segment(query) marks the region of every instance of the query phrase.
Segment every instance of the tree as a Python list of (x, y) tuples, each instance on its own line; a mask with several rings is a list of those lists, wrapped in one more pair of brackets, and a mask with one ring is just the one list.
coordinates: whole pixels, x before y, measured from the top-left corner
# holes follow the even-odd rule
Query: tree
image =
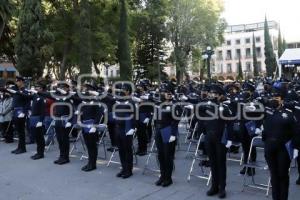
[(276, 59), (273, 48), (272, 42), (270, 36), (268, 23), (267, 18), (266, 16), (264, 26), (264, 30), (265, 48), (265, 60), (267, 76), (269, 77), (273, 77), (277, 64)]
[(4, 29), (10, 18), (12, 13), (12, 8), (13, 10), (12, 5), (13, 7), (11, 0), (1, 0), (0, 5), (0, 40), (3, 33)]
[(283, 39), (281, 35), (281, 31), (279, 27), (278, 41), (278, 58), (280, 58), (283, 53), (284, 49), (283, 44)]
[(142, 66), (146, 70), (145, 77), (150, 79), (151, 81), (158, 80), (162, 77), (165, 59), (167, 57), (165, 52), (166, 46), (167, 30), (165, 24), (167, 19), (168, 1), (166, 0), (161, 0), (159, 1), (146, 1), (144, 5), (140, 9), (135, 12), (131, 13), (131, 28), (134, 41), (133, 44), (133, 63), (138, 66)]
[(239, 57), (238, 69), (238, 73), (237, 80), (243, 80), (243, 74), (242, 67), (241, 58)]
[(173, 45), (175, 58), (176, 70), (177, 81), (180, 83), (182, 81), (183, 75), (186, 71), (187, 64), (189, 55), (193, 48), (200, 48), (205, 49), (207, 45), (214, 47), (218, 45), (223, 39), (223, 35), (224, 29), (226, 25), (225, 21), (220, 18), (220, 15), (223, 9), (222, 1), (208, 0), (173, 0), (171, 3), (170, 14), (168, 22), (169, 31), (170, 35), (170, 39)]
[(40, 0), (27, 0), (23, 2), (20, 14), (17, 33), (16, 38), (16, 43), (15, 50), (17, 58), (17, 68), (23, 76), (42, 77), (44, 68), (43, 58), (47, 53), (47, 49), (45, 44), (51, 36), (50, 35), (43, 25), (43, 12), (41, 2)]
[(255, 37), (253, 32), (253, 48), (252, 46), (253, 50), (252, 48), (253, 54), (253, 73), (254, 77), (258, 77), (259, 75), (258, 63), (257, 58), (256, 46), (256, 42)]
[(82, 0), (80, 3), (79, 27), (79, 43), (77, 47), (78, 47), (79, 53), (79, 58), (78, 62), (81, 75), (82, 74), (90, 74), (91, 72), (92, 67), (91, 46), (91, 34), (90, 13), (90, 6), (88, 1), (86, 0)]
[(119, 30), (118, 49), (118, 58), (120, 66), (120, 78), (123, 80), (131, 80), (132, 78), (132, 73), (131, 58), (129, 42), (128, 27), (128, 21), (126, 1), (124, 0), (120, 0), (120, 23)]

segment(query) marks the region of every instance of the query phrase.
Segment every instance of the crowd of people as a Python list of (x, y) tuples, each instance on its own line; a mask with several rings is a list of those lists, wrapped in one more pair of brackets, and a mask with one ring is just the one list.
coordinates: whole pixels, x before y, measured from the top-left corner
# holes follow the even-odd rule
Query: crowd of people
[[(199, 137), (202, 133), (205, 137), (202, 147), (203, 153), (208, 156), (208, 163), (199, 163), (210, 167), (212, 176), (210, 189), (206, 192), (208, 196), (218, 195), (220, 199), (226, 197), (226, 168), (227, 152), (239, 151), (232, 144), (238, 142), (242, 147), (244, 164), (256, 160), (256, 152), (254, 147), (251, 151), (250, 159), (248, 158), (252, 139), (257, 136), (261, 136), (264, 143), (265, 157), (271, 175), (272, 195), (274, 200), (287, 200), (289, 191), (289, 172), (291, 160), (296, 158), (300, 167), (300, 158), (297, 153), (300, 148), (300, 80), (296, 78), (291, 81), (282, 79), (278, 80), (263, 78), (226, 84), (216, 81), (201, 82), (187, 81), (179, 86), (174, 79), (165, 81), (158, 85), (152, 85), (149, 80), (141, 80), (134, 84), (126, 82), (120, 82), (107, 86), (90, 81), (79, 84), (75, 81), (51, 83), (41, 80), (34, 82), (32, 87), (27, 88), (23, 77), (17, 77), (15, 82), (8, 81), (5, 86), (1, 88), (0, 113), (1, 132), (6, 143), (14, 143), (14, 135), (18, 136), (18, 145), (12, 154), (21, 154), (26, 152), (26, 135), (28, 135), (28, 143), (36, 143), (36, 154), (30, 157), (35, 160), (44, 158), (45, 146), (52, 142), (56, 137), (59, 148), (59, 158), (53, 162), (58, 165), (69, 163), (70, 142), (68, 137), (77, 135), (81, 130), (88, 152), (88, 163), (81, 169), (88, 172), (96, 169), (97, 165), (99, 136), (103, 130), (103, 124), (107, 128), (111, 145), (109, 152), (118, 149), (122, 169), (116, 176), (125, 179), (132, 176), (133, 164), (133, 139), (137, 136), (138, 146), (137, 155), (146, 156), (148, 144), (153, 137), (155, 140), (160, 171), (160, 178), (154, 183), (158, 186), (167, 187), (173, 183), (172, 176), (174, 165), (175, 151), (179, 133), (178, 125), (185, 116), (191, 123), (190, 131), (197, 125), (196, 133), (188, 137)], [(239, 173), (255, 176), (255, 168), (243, 167)], [(71, 129), (75, 124), (79, 125), (80, 129)], [(296, 183), (300, 184), (300, 176)]]

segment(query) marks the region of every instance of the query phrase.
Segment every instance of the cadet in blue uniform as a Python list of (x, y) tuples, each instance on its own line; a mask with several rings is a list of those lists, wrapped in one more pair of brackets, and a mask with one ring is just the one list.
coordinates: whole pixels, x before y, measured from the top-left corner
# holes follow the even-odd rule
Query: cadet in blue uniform
[(290, 110), (283, 108), (282, 104), (283, 102), (284, 92), (283, 88), (274, 88), (274, 91), (272, 93), (272, 98), (269, 103), (269, 107), (266, 107), (265, 117), (263, 123), (264, 130), (263, 131), (263, 140), (265, 143), (265, 158), (268, 164), (271, 174), (272, 196), (274, 200), (288, 200), (289, 180), (289, 171), (291, 160), (291, 153), (289, 148), (287, 148), (288, 143), (293, 139), (294, 131), (294, 127), (296, 122), (295, 118), (293, 114)]
[(18, 146), (16, 150), (12, 151), (12, 153), (17, 154), (25, 153), (26, 152), (25, 133), (25, 123), (27, 114), (27, 110), (29, 102), (26, 97), (21, 94), (28, 94), (28, 93), (25, 89), (24, 83), (25, 79), (22, 77), (17, 76), (19, 77), (16, 77), (16, 83), (17, 87), (9, 88), (6, 90), (13, 95), (13, 101), (12, 106), (14, 110), (13, 111), (13, 123), (19, 139), (18, 144)]
[(116, 85), (116, 94), (118, 95), (116, 103), (113, 108), (114, 117), (115, 121), (115, 131), (117, 139), (117, 142), (119, 150), (119, 154), (122, 168), (120, 172), (115, 176), (120, 177), (125, 179), (132, 176), (133, 164), (133, 137), (136, 126), (135, 117), (135, 104), (132, 100), (130, 94), (131, 96), (132, 90), (131, 85), (124, 83), (120, 83), (122, 84)]
[[(156, 132), (155, 139), (158, 152), (158, 159), (160, 167), (160, 176), (159, 180), (157, 180), (155, 184), (159, 186), (167, 187), (173, 183), (172, 178), (172, 174), (174, 166), (174, 160), (175, 150), (178, 133), (178, 125), (179, 121), (178, 118), (181, 114), (180, 106), (174, 106), (174, 102), (172, 97), (174, 90), (170, 84), (163, 84), (160, 89), (161, 97), (161, 105), (158, 105), (158, 109), (155, 110), (155, 124)], [(173, 114), (177, 115), (177, 119), (172, 115)], [(175, 110), (175, 112), (171, 112)]]
[[(208, 100), (205, 104), (198, 108), (208, 115), (206, 111), (213, 113), (215, 113), (217, 108), (217, 116), (213, 116), (209, 115), (210, 119), (203, 120), (205, 132), (205, 145), (209, 159), (211, 169), (212, 177), (212, 183), (211, 188), (207, 191), (207, 196), (212, 196), (218, 194), (220, 198), (226, 198), (226, 193), (225, 189), (226, 185), (226, 157), (227, 149), (232, 145), (232, 140), (229, 132), (225, 132), (226, 123), (227, 121), (220, 116), (221, 112), (225, 116), (229, 117), (231, 115), (231, 111), (229, 110), (228, 106), (221, 104), (223, 97), (224, 99), (225, 92), (221, 86), (213, 83), (210, 87), (210, 91), (208, 95)], [(205, 117), (204, 115), (200, 117)]]

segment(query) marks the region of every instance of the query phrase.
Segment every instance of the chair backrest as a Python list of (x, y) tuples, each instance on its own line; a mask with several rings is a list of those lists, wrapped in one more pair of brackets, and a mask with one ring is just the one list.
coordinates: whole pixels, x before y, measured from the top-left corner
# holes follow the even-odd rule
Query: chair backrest
[(257, 136), (253, 138), (252, 141), (252, 147), (261, 148), (263, 149), (265, 146), (264, 142), (262, 141), (262, 137), (261, 136)]

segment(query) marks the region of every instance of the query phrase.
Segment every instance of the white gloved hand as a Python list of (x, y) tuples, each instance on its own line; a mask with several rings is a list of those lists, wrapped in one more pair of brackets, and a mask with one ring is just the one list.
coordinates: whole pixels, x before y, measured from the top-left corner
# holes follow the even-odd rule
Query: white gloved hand
[(142, 95), (140, 98), (143, 100), (148, 100), (149, 98), (150, 97), (146, 95)]
[(255, 130), (255, 134), (260, 135), (261, 135), (262, 131), (261, 129), (257, 128)]
[(166, 111), (171, 111), (171, 107), (169, 106), (167, 106), (166, 109)]
[(226, 146), (226, 148), (230, 148), (232, 145), (232, 141), (228, 140)]
[(189, 98), (184, 95), (182, 95), (180, 99), (184, 101), (189, 100), (187, 99)]
[(95, 91), (89, 91), (89, 95), (90, 94), (94, 96), (99, 96), (99, 92)]
[(77, 109), (74, 114), (77, 115), (79, 114), (79, 111)]
[(38, 93), (39, 92), (34, 89), (30, 89), (29, 92), (35, 94), (36, 94)]
[(67, 122), (65, 126), (65, 128), (71, 127), (71, 123), (69, 122)]
[(6, 90), (13, 94), (14, 94), (18, 91), (16, 91), (12, 89), (8, 89)]
[(61, 94), (66, 95), (68, 93), (66, 91), (60, 88), (57, 88), (57, 92), (58, 90)]
[(192, 109), (194, 108), (193, 105), (188, 105), (183, 107), (185, 107), (185, 108), (193, 110)]
[(25, 116), (25, 114), (24, 113), (20, 113), (18, 116), (18, 118), (24, 118)]
[(130, 129), (126, 134), (126, 136), (130, 136), (134, 134), (134, 129)]
[(96, 132), (96, 128), (94, 127), (92, 127), (89, 131), (89, 133), (95, 133)]
[(41, 127), (42, 127), (43, 123), (42, 125), (42, 122), (38, 122), (36, 125), (36, 128)]
[(143, 122), (144, 124), (148, 124), (150, 120), (149, 118), (145, 118), (145, 120)]
[(132, 100), (135, 102), (141, 102), (141, 99), (137, 97), (134, 97), (133, 95)]
[(171, 136), (169, 140), (169, 143), (173, 142), (177, 139), (176, 138), (175, 136)]
[(293, 158), (296, 159), (298, 157), (299, 151), (300, 150), (294, 149)]

